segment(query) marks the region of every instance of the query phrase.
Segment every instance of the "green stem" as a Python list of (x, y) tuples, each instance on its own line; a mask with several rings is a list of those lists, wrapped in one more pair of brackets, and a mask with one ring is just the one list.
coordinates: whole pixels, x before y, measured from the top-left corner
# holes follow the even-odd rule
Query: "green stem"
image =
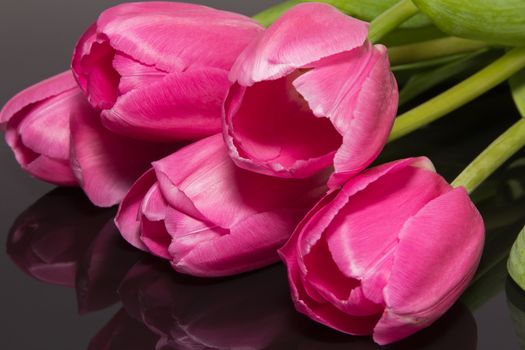
[(389, 141), (395, 140), (409, 133), (442, 117), (478, 97), (506, 80), (525, 66), (525, 48), (514, 48), (497, 60), (483, 69), (446, 91), (413, 109), (408, 111), (397, 118), (390, 136)]
[(454, 37), (448, 37), (428, 41), (389, 48), (388, 53), (390, 60), (392, 66), (417, 62), (453, 55), (475, 51), (488, 47), (488, 45), (484, 42)]
[(470, 194), (487, 178), (507, 160), (525, 145), (525, 118), (522, 118), (490, 144), (474, 161), (470, 163), (452, 183), (452, 186), (457, 187), (463, 186)]
[(391, 68), (392, 72), (398, 72), (410, 70), (416, 70), (427, 69), (437, 67), (442, 67), (448, 64), (471, 56), (485, 51), (480, 49), (479, 51), (470, 53), (464, 53), (453, 55), (432, 59), (426, 60), (421, 62), (407, 63), (409, 64), (392, 65)]
[(408, 19), (418, 13), (419, 9), (413, 4), (411, 0), (402, 0), (390, 8), (377, 17), (370, 23), (369, 34), (368, 36), (370, 41), (374, 43), (378, 41)]

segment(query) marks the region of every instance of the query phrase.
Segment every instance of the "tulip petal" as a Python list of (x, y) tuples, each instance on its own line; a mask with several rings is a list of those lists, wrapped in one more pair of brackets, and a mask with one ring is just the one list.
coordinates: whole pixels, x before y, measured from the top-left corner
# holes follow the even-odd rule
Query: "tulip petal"
[(250, 86), (257, 82), (265, 80), (274, 80), (325, 57), (351, 50), (362, 45), (368, 37), (368, 24), (343, 14), (330, 5), (319, 3), (305, 3), (295, 6), (283, 15), (255, 41), (242, 52), (232, 68), (230, 75), (230, 80), (244, 86)]
[(118, 5), (103, 12), (97, 22), (97, 30), (109, 39), (113, 48), (147, 65), (155, 66), (159, 69), (172, 72), (181, 71), (192, 65), (205, 65), (228, 70), (239, 53), (263, 28), (253, 20), (245, 16), (230, 12), (222, 11), (198, 5), (170, 2), (141, 2)]
[(251, 215), (282, 207), (301, 208), (306, 211), (320, 195), (325, 188), (323, 184), (325, 177), (321, 176), (303, 180), (288, 180), (260, 175), (237, 168), (228, 156), (222, 137), (219, 134), (205, 139), (186, 147), (166, 158), (153, 164), (163, 193), (172, 206), (180, 210), (185, 211), (177, 202), (179, 197), (173, 198), (173, 186), (184, 193), (185, 197), (190, 199), (193, 205), (207, 222), (217, 225), (223, 228), (230, 228)]
[[(333, 127), (328, 119), (315, 117), (309, 109), (304, 99), (300, 96), (292, 85), (292, 81), (297, 74), (276, 80), (261, 82), (245, 90), (237, 85), (230, 92), (225, 130), (225, 138), (229, 145), (231, 157), (238, 165), (249, 170), (268, 175), (283, 177), (303, 178), (313, 175), (331, 164), (336, 150), (341, 144), (341, 136)], [(261, 105), (261, 100), (270, 102)]]
[(260, 213), (250, 216), (231, 229), (230, 233), (214, 240), (199, 244), (182, 259), (173, 263), (174, 268), (178, 271), (198, 276), (223, 276), (235, 274), (259, 268), (278, 261), (277, 249), (289, 238), (295, 224), (303, 212), (299, 210), (283, 210), (277, 211)]
[(374, 340), (380, 344), (387, 344), (403, 338), (432, 323), (448, 309), (467, 286), (475, 271), (481, 255), (484, 239), (484, 227), (482, 218), (463, 188), (457, 188), (431, 201), (413, 217), (409, 219), (399, 235), (399, 243), (395, 256), (390, 279), (384, 291), (384, 295), (387, 307), (381, 319), (374, 330)]
[[(360, 279), (376, 268), (379, 260), (397, 244), (398, 234), (406, 221), (415, 214), (431, 200), (450, 190), (450, 185), (438, 175), (427, 170), (406, 166), (389, 172), (368, 185), (367, 188), (349, 197), (345, 207), (340, 210), (337, 215), (326, 230), (326, 238), (331, 253), (337, 265), (346, 276)], [(367, 232), (366, 236), (361, 235), (363, 231)]]
[(167, 216), (165, 222), (166, 229), (171, 237), (171, 242), (168, 249), (172, 261), (178, 261), (182, 259), (196, 246), (205, 242), (216, 239), (227, 233), (227, 231), (217, 226), (218, 225), (209, 224), (201, 220), (196, 219), (184, 213), (169, 207), (167, 212)]
[[(322, 247), (326, 242), (322, 234), (331, 227), (331, 223), (334, 219), (347, 205), (348, 199), (367, 191), (369, 187), (391, 175), (405, 171), (435, 171), (428, 159), (422, 157), (406, 159), (389, 163), (370, 169), (361, 176), (351, 179), (340, 191), (332, 191), (323, 198), (305, 217), (297, 227), (289, 242), (279, 251), (282, 258), (288, 266), (292, 291), (298, 300), (295, 300), (298, 310), (308, 315), (319, 322), (332, 326), (332, 317), (340, 317), (328, 313), (323, 317), (315, 314), (320, 310), (314, 312), (310, 309), (311, 305), (326, 304), (321, 302), (324, 299), (348, 317), (359, 319), (363, 316), (369, 320), (377, 320), (381, 314), (383, 308), (381, 299), (371, 300), (365, 290), (348, 275), (343, 275), (344, 269), (335, 264), (331, 267), (318, 267), (319, 262), (329, 263), (335, 258), (327, 246), (323, 253)], [(335, 328), (351, 334), (366, 334), (366, 329), (357, 329), (353, 326), (338, 325)], [(331, 274), (335, 274), (335, 280), (330, 280)], [(299, 294), (299, 288), (305, 294)], [(375, 280), (368, 280), (369, 285)], [(324, 309), (331, 310), (327, 305)], [(371, 334), (371, 327), (367, 330)], [(300, 282), (300, 287), (296, 286)]]
[[(321, 238), (323, 233), (329, 226), (336, 216), (344, 207), (347, 203), (349, 198), (365, 190), (368, 186), (389, 173), (394, 172), (407, 167), (414, 167), (433, 171), (433, 166), (427, 158), (421, 157), (419, 158), (410, 158), (385, 164), (371, 169), (365, 172), (363, 176), (356, 177), (349, 180), (345, 186), (339, 191), (333, 190), (323, 197), (305, 217), (298, 226), (291, 238), (297, 237), (296, 239), (292, 239), (283, 247), (281, 255), (284, 259), (289, 260), (284, 252), (293, 248), (287, 248), (292, 241), (301, 242), (297, 248), (301, 257), (306, 257)], [(303, 279), (308, 273), (308, 269), (302, 258), (300, 259), (298, 265)]]
[(8, 101), (0, 111), (0, 126), (4, 125), (19, 112), (25, 108), (33, 104), (58, 95), (67, 91), (76, 89), (77, 87), (71, 71), (66, 71), (36, 84), (24, 90)]
[(186, 139), (196, 139), (219, 132), (221, 128), (222, 105), (229, 86), (225, 71), (211, 68), (197, 68), (183, 72), (171, 73), (153, 83), (131, 91), (120, 97), (112, 109), (101, 112), (104, 125), (116, 133), (128, 135), (141, 139), (162, 140), (168, 141)]
[(167, 248), (171, 242), (171, 238), (165, 227), (163, 219), (165, 219), (168, 206), (161, 193), (158, 185), (156, 182), (147, 192), (142, 202), (141, 209), (141, 240), (151, 253), (162, 258), (169, 259), (170, 257)]
[(412, 167), (419, 168), (430, 171), (435, 171), (432, 164), (426, 157), (419, 157), (417, 158), (409, 158), (384, 164), (370, 169), (363, 173), (363, 176), (355, 177), (349, 180), (343, 188), (339, 191), (332, 190), (322, 198), (310, 212), (305, 217), (297, 228), (294, 235), (299, 235), (301, 244), (299, 248), (301, 256), (305, 256), (310, 253), (313, 246), (320, 238), (323, 233), (329, 226), (331, 222), (339, 212), (347, 203), (349, 198), (364, 190), (371, 184), (392, 172), (398, 171), (408, 167)]
[(69, 115), (75, 111), (78, 100), (83, 98), (70, 71), (67, 71), (43, 81), (19, 93), (6, 104), (0, 112), (0, 127), (6, 128), (6, 140), (13, 151), (17, 160), (23, 169), (39, 179), (60, 185), (73, 185), (77, 184), (69, 165), (69, 152), (70, 146)]
[[(249, 170), (273, 176), (301, 178), (309, 176), (333, 163), (335, 170), (329, 182), (330, 188), (337, 188), (349, 178), (366, 168), (377, 156), (382, 149), (390, 132), (397, 109), (398, 95), (396, 82), (390, 68), (385, 46), (373, 45), (364, 41), (350, 50), (333, 53), (301, 66), (286, 70), (285, 75), (265, 77), (266, 81), (248, 83), (239, 80), (231, 90), (226, 106), (225, 138), (230, 150), (230, 155), (237, 165)], [(290, 23), (285, 23), (279, 37), (294, 34)], [(257, 68), (263, 58), (257, 56)], [(264, 50), (272, 43), (264, 43)], [(262, 105), (260, 100), (271, 101)], [(323, 8), (328, 5), (315, 4)], [(252, 54), (264, 55), (260, 51)]]
[(329, 205), (336, 197), (339, 191), (331, 191), (317, 203), (313, 209), (307, 214), (299, 224), (289, 240), (278, 252), (281, 258), (287, 266), (289, 282), (293, 301), (297, 310), (318, 322), (347, 333), (357, 335), (366, 335), (371, 333), (376, 322), (379, 316), (355, 316), (349, 315), (343, 311), (327, 302), (322, 302), (319, 296), (313, 298), (310, 294), (312, 290), (306, 291), (304, 283), (307, 271), (303, 259), (303, 249), (299, 243), (304, 240), (310, 242), (308, 252), (315, 249), (312, 246), (320, 237), (307, 237), (302, 234), (310, 231), (312, 223), (315, 226), (313, 231), (317, 233), (317, 228), (325, 226), (330, 222), (332, 214), (328, 212), (332, 209)]
[[(88, 28), (82, 35), (76, 45), (74, 49), (72, 60), (71, 64), (72, 72), (76, 80), (79, 87), (85, 92), (87, 92), (88, 83), (89, 75), (83, 68), (83, 64), (85, 64), (86, 56), (90, 54), (91, 49), (93, 45), (97, 40), (96, 29), (96, 23), (94, 23), (88, 27)], [(90, 99), (90, 103), (92, 102)]]
[(112, 65), (120, 76), (119, 87), (119, 93), (123, 95), (134, 89), (140, 88), (143, 86), (147, 86), (164, 77), (168, 73), (151, 66), (145, 65), (137, 61), (130, 57), (120, 53), (116, 53), (113, 59)]
[(78, 104), (85, 100), (82, 92), (78, 89), (73, 89), (53, 97), (49, 98), (43, 103), (37, 104), (20, 122), (18, 126), (18, 132), (24, 145), (37, 153), (45, 155), (54, 158), (68, 160), (69, 156), (70, 131), (69, 127), (70, 123), (70, 114), (76, 113)]
[(398, 93), (396, 81), (391, 72), (385, 46), (367, 44), (360, 48), (327, 59), (316, 63), (313, 68), (296, 79), (293, 84), (299, 93), (306, 99), (310, 108), (316, 116), (329, 118), (334, 127), (344, 138), (334, 158), (335, 172), (330, 181), (332, 189), (341, 185), (349, 178), (368, 166), (377, 156), (385, 144), (389, 134), (397, 111)]
[[(304, 278), (304, 284), (305, 290), (309, 295), (313, 299), (319, 302), (328, 302), (342, 311), (358, 316), (375, 315), (382, 312), (383, 307), (373, 303), (365, 297), (362, 291), (359, 287), (360, 284), (358, 280), (344, 275), (342, 273), (334, 262), (327, 245), (326, 241), (323, 239), (313, 246), (311, 252), (304, 257), (304, 262), (308, 272)], [(320, 294), (323, 299), (318, 298)]]
[(114, 57), (114, 52), (107, 39), (101, 39), (94, 42), (90, 50), (90, 54), (82, 59), (83, 69), (89, 72), (85, 74), (86, 83), (85, 92), (90, 103), (97, 109), (108, 109), (112, 107), (117, 100), (118, 96), (118, 89), (120, 77), (112, 64)]
[(137, 140), (114, 134), (102, 126), (97, 114), (85, 103), (83, 112), (71, 116), (71, 123), (72, 159), (75, 174), (84, 190), (92, 202), (97, 206), (108, 207), (119, 203), (136, 179), (150, 167), (152, 162), (161, 158), (179, 147), (175, 144), (152, 143)]
[(151, 187), (146, 194), (143, 199), (140, 211), (143, 216), (147, 219), (151, 221), (161, 221), (166, 219), (166, 216), (168, 207), (167, 203), (161, 193), (158, 183), (154, 183)]
[[(8, 123), (5, 137), (8, 144), (12, 150), (18, 163), (20, 164), (22, 168), (33, 176), (44, 181), (64, 186), (74, 186), (78, 184), (71, 168), (69, 159), (59, 159), (50, 157), (37, 153), (25, 146), (17, 129), (17, 122), (14, 120)], [(69, 142), (65, 147), (69, 148)]]
[(76, 186), (77, 182), (71, 169), (69, 162), (40, 155), (24, 167), (24, 169), (34, 176), (45, 181), (64, 186)]
[(91, 105), (98, 109), (105, 109), (110, 108), (115, 102), (118, 96), (119, 74), (112, 65), (115, 54), (106, 37), (102, 35), (97, 35), (97, 27), (95, 22), (86, 31), (81, 37), (75, 47), (72, 60), (72, 70), (80, 88), (82, 89)]
[(155, 183), (156, 179), (154, 170), (150, 169), (141, 176), (132, 186), (120, 204), (118, 212), (115, 218), (115, 223), (124, 239), (137, 248), (145, 251), (149, 251), (140, 238), (140, 210), (144, 196)]
[[(280, 249), (279, 253), (282, 259), (286, 263), (288, 270), (288, 275), (292, 299), (297, 310), (314, 320), (329, 327), (339, 330), (346, 333), (357, 335), (366, 335), (371, 334), (378, 317), (374, 316), (368, 317), (352, 316), (345, 313), (329, 303), (322, 303), (311, 298), (304, 288), (303, 281), (298, 263), (301, 259), (298, 254), (298, 250), (299, 233), (303, 227), (308, 221), (308, 215), (299, 225), (296, 232), (292, 236), (285, 246)], [(315, 207), (310, 213), (315, 212)]]

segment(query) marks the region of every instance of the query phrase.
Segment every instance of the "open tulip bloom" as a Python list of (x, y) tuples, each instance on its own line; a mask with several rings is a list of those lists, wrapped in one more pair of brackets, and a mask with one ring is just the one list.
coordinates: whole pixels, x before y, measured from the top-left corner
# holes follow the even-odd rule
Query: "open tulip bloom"
[(269, 265), (279, 260), (277, 249), (284, 244), (301, 218), (324, 193), (326, 177), (322, 174), (306, 179), (282, 179), (250, 172), (236, 167), (229, 157), (221, 135), (217, 134), (192, 144), (153, 164), (153, 168), (137, 181), (121, 204), (116, 222), (124, 238), (133, 245), (170, 261), (175, 270), (189, 274), (206, 277), (232, 275)]
[[(6, 130), (6, 139), (20, 165), (33, 176), (58, 185), (81, 186), (94, 205), (106, 207), (119, 203), (135, 180), (149, 167), (152, 161), (159, 159), (172, 152), (180, 146), (175, 143), (160, 143), (139, 141), (123, 136), (114, 134), (102, 126), (99, 112), (90, 106), (74, 79), (70, 70), (43, 81), (21, 92), (10, 100), (0, 112), (0, 123)], [(134, 158), (128, 158), (129, 153)]]
[(242, 168), (268, 175), (290, 178), (302, 178), (310, 176), (327, 167), (335, 167), (329, 184), (333, 187), (339, 186), (348, 178), (364, 169), (375, 159), (386, 143), (397, 109), (398, 94), (396, 81), (390, 69), (385, 46), (373, 45), (367, 40), (368, 23), (346, 16), (329, 5), (317, 3), (299, 4), (286, 13), (244, 50), (236, 61), (230, 73), (230, 78), (234, 85), (231, 90), (226, 104), (225, 137), (232, 159)]
[(435, 172), (431, 163), (425, 157), (398, 161), (370, 169), (348, 181), (342, 189), (330, 192), (305, 217), (280, 253), (288, 268), (292, 297), (298, 310), (319, 322), (349, 334), (364, 335), (373, 334), (376, 343), (386, 344), (399, 340), (431, 324), (448, 310), (467, 286), (477, 268), (483, 247), (484, 237), (483, 220), (463, 188), (453, 188)]
[(118, 5), (103, 12), (94, 25), (89, 28), (77, 44), (72, 63), (72, 67), (79, 84), (93, 106), (102, 110), (102, 120), (104, 125), (115, 132), (143, 139), (174, 141), (182, 139), (195, 140), (221, 131), (221, 109), (230, 84), (227, 77), (229, 69), (241, 51), (264, 29), (250, 18), (235, 13), (216, 10), (208, 7), (190, 4), (170, 2), (138, 2)]
[(6, 104), (0, 112), (0, 124), (6, 131), (5, 138), (22, 168), (39, 179), (61, 185), (73, 185), (78, 184), (70, 167), (70, 141), (69, 116), (72, 112), (72, 106), (76, 105), (78, 100), (83, 98), (82, 93), (77, 87), (71, 72), (65, 72), (33, 86), (19, 93)]
[[(352, 335), (371, 335), (379, 345), (400, 340), (431, 324), (451, 307), (469, 283), (476, 270), (484, 243), (484, 222), (468, 195), (504, 162), (525, 145), (525, 73), (525, 35), (522, 1), (507, 0), (494, 16), (485, 0), (482, 13), (457, 1), (402, 0), (369, 23), (353, 18), (322, 2), (290, 1), (255, 16), (270, 27), (265, 29), (252, 18), (199, 5), (162, 1), (124, 3), (104, 11), (84, 33), (75, 47), (70, 69), (24, 90), (10, 100), (0, 111), (0, 125), (19, 165), (34, 177), (62, 186), (80, 186), (95, 206), (120, 205), (115, 222), (122, 236), (135, 247), (169, 261), (175, 271), (201, 277), (227, 276), (254, 270), (284, 259), (296, 309), (322, 324)], [(376, 159), (388, 140), (395, 140), (451, 112), (511, 77), (511, 91), (522, 117), (490, 145), (450, 185), (437, 172), (426, 157), (404, 159), (367, 169)], [(410, 87), (423, 83), (422, 91), (467, 68), (471, 59), (482, 50), (503, 51), (500, 47), (490, 48), (488, 43), (513, 46), (484, 68), (448, 90), (395, 118), (400, 94), (390, 64), (413, 64), (425, 74), (409, 81)], [(376, 42), (419, 11), (451, 37), (403, 46), (390, 50)], [(510, 265), (513, 276), (523, 282), (524, 245), (517, 242)], [(425, 58), (420, 62), (406, 55), (416, 52)], [(493, 18), (511, 18), (505, 23), (490, 24)], [(463, 10), (469, 12), (457, 20), (449, 16)], [(326, 0), (344, 8), (357, 5)], [(56, 272), (55, 264), (42, 271)], [(43, 263), (31, 255), (30, 263)]]

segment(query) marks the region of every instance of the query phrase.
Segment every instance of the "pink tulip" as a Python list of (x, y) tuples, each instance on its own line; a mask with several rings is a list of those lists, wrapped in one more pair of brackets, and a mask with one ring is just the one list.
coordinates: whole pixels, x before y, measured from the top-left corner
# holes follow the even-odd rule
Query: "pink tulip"
[(6, 131), (6, 141), (13, 151), (18, 162), (28, 173), (42, 180), (60, 185), (77, 185), (76, 180), (70, 166), (70, 144), (69, 115), (76, 112), (75, 107), (78, 100), (84, 98), (77, 86), (71, 72), (65, 72), (41, 82), (21, 92), (11, 99), (0, 111), (0, 124)]
[(184, 273), (200, 276), (219, 276), (230, 275), (258, 268), (278, 261), (277, 249), (287, 240), (298, 222), (325, 191), (325, 176), (321, 175), (304, 180), (279, 179), (246, 171), (235, 166), (229, 157), (221, 135), (217, 134), (186, 147), (168, 157), (153, 163), (153, 168), (137, 181), (121, 204), (116, 220), (117, 225), (125, 239), (136, 247), (170, 260), (174, 269)]
[(37, 84), (23, 91), (10, 100), (0, 112), (0, 125), (6, 128), (6, 139), (22, 168), (34, 176), (46, 181), (60, 185), (80, 185), (92, 202), (97, 206), (108, 207), (119, 203), (134, 182), (151, 166), (151, 162), (164, 157), (180, 147), (179, 143), (158, 143), (142, 141), (115, 134), (104, 128), (100, 120), (100, 113), (91, 107), (76, 83), (71, 72), (67, 71)]
[(292, 294), (297, 310), (319, 322), (343, 332), (358, 335), (372, 335), (377, 343), (386, 344), (402, 339), (429, 325), (446, 312), (467, 286), (477, 267), (481, 255), (484, 239), (483, 220), (463, 188), (453, 188), (435, 172), (430, 161), (425, 158), (413, 158), (394, 162), (370, 169), (348, 181), (341, 190), (330, 192), (312, 209), (298, 226), (291, 239), (279, 252), (287, 265)]
[(75, 50), (72, 65), (77, 80), (93, 106), (103, 110), (102, 115), (104, 125), (116, 132), (143, 139), (164, 140), (196, 139), (219, 132), (221, 128), (221, 116), (223, 103), (230, 85), (227, 74), (237, 56), (263, 29), (259, 24), (245, 16), (198, 5), (169, 2), (139, 2), (119, 5), (104, 11), (93, 26), (89, 28), (79, 41)]
[(120, 203), (131, 186), (143, 173), (151, 167), (151, 162), (162, 158), (179, 148), (182, 144), (174, 143), (158, 143), (147, 141), (143, 141), (116, 134), (105, 128), (100, 120), (99, 113), (95, 111), (84, 98), (81, 103), (83, 113), (72, 114), (70, 122), (71, 132), (71, 145), (72, 151), (71, 160), (74, 173), (80, 185), (86, 194), (96, 206), (107, 207)]
[(396, 81), (390, 70), (385, 46), (373, 45), (367, 41), (368, 24), (344, 15), (329, 5), (318, 3), (304, 3), (296, 6), (287, 12), (255, 41), (243, 51), (235, 63), (228, 77), (234, 83), (226, 103), (225, 138), (232, 158), (238, 166), (264, 174), (281, 177), (304, 178), (330, 166), (334, 166), (334, 173), (328, 182), (331, 187), (338, 187), (348, 178), (365, 169), (377, 156), (387, 140), (397, 108), (398, 96)]

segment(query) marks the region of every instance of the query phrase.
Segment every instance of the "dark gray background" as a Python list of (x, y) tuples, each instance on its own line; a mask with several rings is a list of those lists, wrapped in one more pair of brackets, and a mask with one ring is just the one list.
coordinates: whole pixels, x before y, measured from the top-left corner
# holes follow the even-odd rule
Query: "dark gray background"
[[(0, 0), (0, 104), (4, 104), (15, 93), (32, 84), (68, 68), (70, 56), (76, 41), (86, 27), (95, 20), (98, 13), (104, 9), (123, 1), (78, 0)], [(18, 270), (4, 252), (0, 253), (0, 347), (4, 349), (85, 349), (90, 339), (110, 318), (117, 308), (83, 316), (77, 316), (74, 291), (65, 288), (42, 284), (32, 279)], [(0, 240), (4, 242), (11, 224), (18, 214), (53, 187), (30, 177), (20, 170), (7, 146), (1, 141), (0, 146), (0, 193), (2, 197), (0, 204)], [(479, 349), (518, 349), (506, 304), (505, 295), (501, 290), (497, 296), (474, 313), (477, 321)], [(242, 0), (198, 1), (219, 8), (238, 11), (250, 15), (280, 1), (274, 0), (242, 1)], [(479, 107), (471, 112), (481, 119), (494, 117), (486, 107)], [(435, 143), (446, 148), (447, 142)], [(456, 140), (456, 146), (461, 147), (461, 142)]]

